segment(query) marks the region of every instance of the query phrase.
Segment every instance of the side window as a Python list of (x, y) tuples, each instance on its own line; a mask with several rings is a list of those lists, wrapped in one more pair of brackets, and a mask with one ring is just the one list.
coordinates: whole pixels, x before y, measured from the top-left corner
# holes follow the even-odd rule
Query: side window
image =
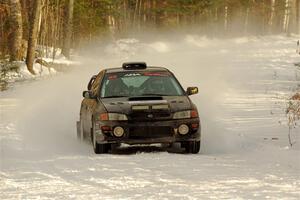
[(92, 84), (91, 90), (94, 96), (97, 96), (99, 91), (100, 84), (102, 80), (105, 73), (105, 71), (101, 71), (97, 76)]
[(94, 75), (94, 77), (93, 75), (89, 82), (87, 88), (89, 90), (91, 90), (92, 86), (92, 85), (94, 82), (97, 76), (98, 75)]

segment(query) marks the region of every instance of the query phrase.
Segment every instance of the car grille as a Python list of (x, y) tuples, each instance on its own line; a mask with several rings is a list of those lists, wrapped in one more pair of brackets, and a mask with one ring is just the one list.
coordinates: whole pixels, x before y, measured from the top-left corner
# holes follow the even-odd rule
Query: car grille
[(154, 120), (168, 118), (170, 117), (170, 113), (154, 113), (138, 112), (134, 112), (136, 113), (132, 113), (130, 116), (131, 119), (137, 121), (146, 121), (156, 119)]
[(134, 127), (129, 129), (129, 138), (132, 139), (139, 139), (156, 138), (172, 136), (173, 134), (173, 129), (170, 127)]

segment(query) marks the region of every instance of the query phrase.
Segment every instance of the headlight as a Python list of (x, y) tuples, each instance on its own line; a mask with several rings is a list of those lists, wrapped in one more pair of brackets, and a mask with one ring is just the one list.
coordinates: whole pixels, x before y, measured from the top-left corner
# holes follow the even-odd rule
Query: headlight
[(128, 120), (127, 116), (124, 114), (112, 113), (108, 113), (109, 119), (110, 120), (123, 121)]
[(173, 119), (182, 119), (193, 118), (197, 118), (198, 116), (198, 111), (196, 110), (189, 110), (185, 111), (175, 112), (173, 116)]
[(100, 114), (100, 120), (103, 121), (109, 121), (107, 120), (116, 121), (124, 121), (128, 120), (127, 116), (125, 114), (115, 113), (104, 113)]
[(175, 112), (173, 116), (173, 119), (181, 119), (190, 118), (191, 116), (191, 111), (189, 110), (187, 111), (185, 111)]

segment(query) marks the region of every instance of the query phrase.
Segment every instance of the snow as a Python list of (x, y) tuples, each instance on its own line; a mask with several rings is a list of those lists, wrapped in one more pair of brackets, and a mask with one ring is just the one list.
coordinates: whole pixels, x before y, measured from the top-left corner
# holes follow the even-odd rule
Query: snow
[(166, 43), (158, 41), (159, 42), (155, 42), (149, 45), (151, 47), (158, 52), (165, 53), (170, 51), (170, 49)]
[[(296, 45), (299, 36), (285, 37), (281, 35), (255, 38), (239, 38), (222, 40), (189, 35), (176, 40), (145, 42), (134, 39), (126, 39), (102, 48), (109, 51), (102, 55), (93, 49), (87, 49), (87, 56), (83, 54), (80, 60), (83, 65), (74, 67), (74, 71), (64, 74), (59, 74), (51, 78), (19, 85), (10, 90), (0, 93), (0, 199), (300, 199), (300, 126), (292, 130), (292, 138), (296, 142), (293, 147), (289, 147), (287, 119), (285, 112), (288, 100), (299, 88), (299, 70), (293, 64), (300, 61), (300, 56), (295, 53)], [(77, 142), (76, 137), (75, 123), (78, 119), (82, 91), (85, 90), (90, 77), (102, 70), (99, 66), (112, 67), (118, 66), (128, 60), (138, 60), (145, 61), (151, 65), (163, 65), (171, 69), (184, 86), (198, 86), (200, 93), (191, 97), (198, 107), (202, 123), (202, 132), (201, 153), (196, 155), (182, 154), (179, 147), (168, 148), (155, 145), (151, 146), (123, 146), (106, 155), (95, 155), (90, 144)]]
[[(53, 67), (46, 67), (38, 63), (34, 63), (33, 65), (33, 69), (36, 74), (34, 75), (29, 72), (26, 65), (25, 61), (18, 61), (13, 63), (18, 66), (18, 70), (14, 70), (10, 71), (7, 72), (4, 78), (4, 80), (10, 83), (13, 83), (19, 81), (23, 81), (37, 79), (43, 77), (48, 77), (54, 75), (58, 73)], [(51, 58), (45, 57), (41, 58), (48, 63), (52, 64), (68, 66), (72, 65), (77, 65), (80, 63), (78, 62), (72, 61), (66, 58), (63, 55), (59, 54), (54, 60)]]
[(57, 56), (53, 61), (53, 58), (43, 58), (43, 60), (49, 63), (59, 64), (68, 65), (72, 65), (79, 64), (78, 62), (72, 61), (68, 59), (62, 55)]
[(20, 81), (34, 79), (39, 77), (43, 77), (56, 74), (57, 73), (55, 69), (53, 68), (48, 68), (37, 63), (34, 63), (33, 68), (36, 74), (34, 75), (29, 72), (25, 63), (26, 62), (15, 62), (18, 66), (19, 67), (17, 71), (11, 71), (7, 72), (5, 80), (9, 81), (10, 82)]

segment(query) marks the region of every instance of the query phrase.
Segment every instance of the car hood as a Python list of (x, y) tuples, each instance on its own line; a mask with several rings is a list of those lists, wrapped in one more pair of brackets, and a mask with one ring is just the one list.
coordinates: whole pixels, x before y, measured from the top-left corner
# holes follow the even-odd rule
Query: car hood
[(152, 97), (134, 97), (130, 98), (126, 97), (122, 98), (105, 98), (101, 99), (101, 101), (108, 112), (117, 113), (121, 113), (128, 114), (132, 113), (132, 106), (141, 105), (150, 105), (148, 106), (157, 105), (168, 105), (169, 107), (169, 111), (171, 112), (175, 112), (184, 110), (188, 110), (192, 108), (191, 102), (187, 96), (170, 96), (154, 97), (150, 96)]

